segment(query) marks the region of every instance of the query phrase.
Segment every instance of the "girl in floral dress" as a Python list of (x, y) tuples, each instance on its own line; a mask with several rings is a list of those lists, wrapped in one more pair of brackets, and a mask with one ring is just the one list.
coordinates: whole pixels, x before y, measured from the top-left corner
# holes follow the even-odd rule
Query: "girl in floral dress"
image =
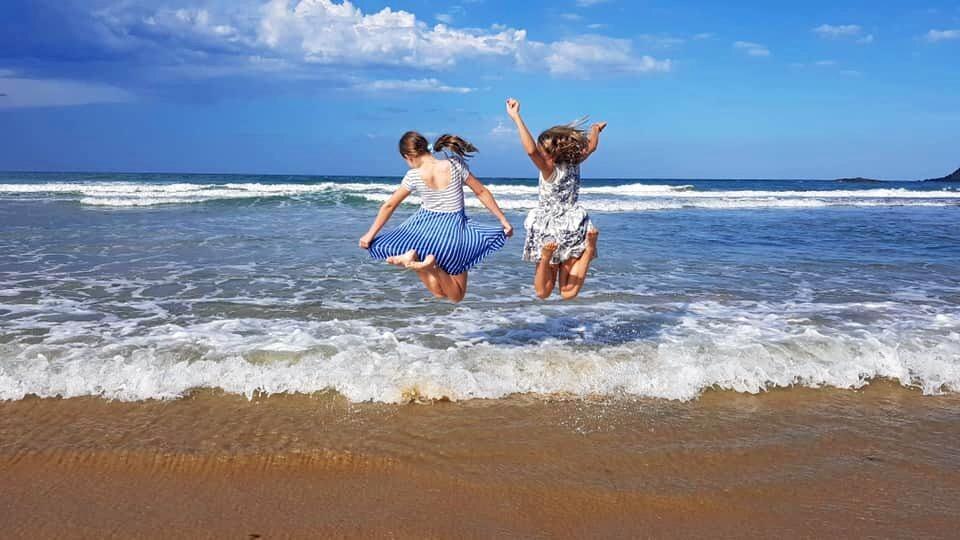
[(537, 264), (534, 285), (537, 296), (543, 299), (549, 298), (558, 283), (561, 297), (568, 300), (575, 298), (582, 289), (591, 262), (597, 255), (597, 241), (599, 233), (585, 209), (579, 204), (580, 166), (597, 148), (600, 134), (606, 126), (605, 122), (593, 124), (588, 134), (576, 124), (556, 126), (544, 131), (535, 142), (520, 115), (520, 103), (514, 99), (507, 99), (507, 113), (515, 122), (525, 151), (539, 171), (539, 205), (528, 214), (525, 221), (526, 235), (523, 254), (523, 259)]

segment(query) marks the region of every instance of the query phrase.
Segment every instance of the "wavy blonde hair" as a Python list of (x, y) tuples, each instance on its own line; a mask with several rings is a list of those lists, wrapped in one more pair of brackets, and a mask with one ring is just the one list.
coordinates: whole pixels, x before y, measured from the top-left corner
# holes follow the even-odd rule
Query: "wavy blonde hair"
[(584, 117), (570, 123), (552, 127), (542, 132), (537, 139), (538, 144), (549, 157), (557, 164), (578, 164), (583, 161), (584, 156), (589, 140), (584, 126), (588, 119)]

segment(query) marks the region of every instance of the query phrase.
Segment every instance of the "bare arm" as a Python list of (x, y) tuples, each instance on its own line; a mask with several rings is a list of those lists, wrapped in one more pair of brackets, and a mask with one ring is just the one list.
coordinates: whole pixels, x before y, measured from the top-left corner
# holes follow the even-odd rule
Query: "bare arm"
[(491, 192), (490, 192), (471, 172), (465, 182), (468, 187), (472, 190), (481, 202), (500, 222), (507, 237), (513, 236), (513, 228), (503, 213)]
[(605, 122), (600, 122), (592, 125), (589, 135), (587, 147), (584, 151), (582, 162), (587, 160), (597, 149), (599, 144), (600, 134), (608, 124)]
[(547, 156), (540, 149), (520, 115), (520, 105), (518, 101), (512, 98), (507, 100), (507, 113), (515, 123), (520, 137), (521, 143), (530, 159), (545, 178), (549, 178), (553, 176), (555, 168), (553, 161)]
[(370, 227), (367, 233), (362, 236), (359, 241), (359, 247), (368, 250), (374, 238), (380, 231), (390, 218), (396, 209), (411, 193), (406, 187), (399, 187), (381, 207), (373, 223)]

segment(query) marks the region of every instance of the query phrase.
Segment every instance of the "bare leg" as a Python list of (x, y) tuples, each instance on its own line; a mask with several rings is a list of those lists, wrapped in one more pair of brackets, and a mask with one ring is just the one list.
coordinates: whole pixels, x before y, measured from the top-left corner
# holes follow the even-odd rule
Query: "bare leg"
[(421, 280), (436, 296), (446, 298), (458, 304), (464, 297), (467, 287), (467, 272), (452, 276), (436, 266), (436, 261), (434, 255), (429, 255), (421, 262), (411, 262), (406, 265), (409, 269), (416, 271)]
[(437, 275), (437, 269), (434, 265), (433, 269), (429, 269), (416, 271), (416, 273), (419, 278), (431, 293), (437, 298), (447, 298), (446, 294), (442, 287)]
[(415, 249), (411, 249), (402, 255), (388, 257), (385, 261), (389, 264), (404, 267), (413, 262), (417, 261), (418, 257), (417, 253)]
[(441, 275), (450, 278), (447, 282), (447, 289), (448, 293), (447, 298), (454, 303), (458, 303), (463, 300), (467, 291), (467, 283), (468, 273), (466, 272), (452, 276), (438, 269)]
[(566, 300), (576, 298), (582, 288), (585, 281), (590, 264), (596, 254), (596, 249), (599, 231), (594, 229), (587, 232), (586, 241), (587, 246), (582, 255), (577, 259), (565, 261), (561, 266), (560, 273), (560, 282), (561, 296)]
[(551, 264), (551, 260), (558, 246), (555, 242), (548, 242), (542, 247), (541, 254), (541, 258), (537, 265), (534, 281), (534, 286), (536, 294), (539, 298), (544, 299), (549, 298), (554, 289), (558, 271), (558, 266)]

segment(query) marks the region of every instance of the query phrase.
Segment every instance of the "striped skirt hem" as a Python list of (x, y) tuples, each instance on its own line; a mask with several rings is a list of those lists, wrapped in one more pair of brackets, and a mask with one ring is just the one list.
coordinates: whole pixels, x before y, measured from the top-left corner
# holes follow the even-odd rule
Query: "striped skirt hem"
[(369, 248), (370, 256), (376, 260), (384, 260), (389, 257), (401, 255), (414, 248), (421, 259), (431, 254), (437, 259), (437, 266), (451, 275), (458, 275), (468, 271), (484, 260), (486, 256), (500, 249), (505, 245), (506, 237), (502, 229), (475, 224), (468, 218), (463, 210), (456, 212), (435, 212), (421, 208), (401, 225), (376, 237)]

